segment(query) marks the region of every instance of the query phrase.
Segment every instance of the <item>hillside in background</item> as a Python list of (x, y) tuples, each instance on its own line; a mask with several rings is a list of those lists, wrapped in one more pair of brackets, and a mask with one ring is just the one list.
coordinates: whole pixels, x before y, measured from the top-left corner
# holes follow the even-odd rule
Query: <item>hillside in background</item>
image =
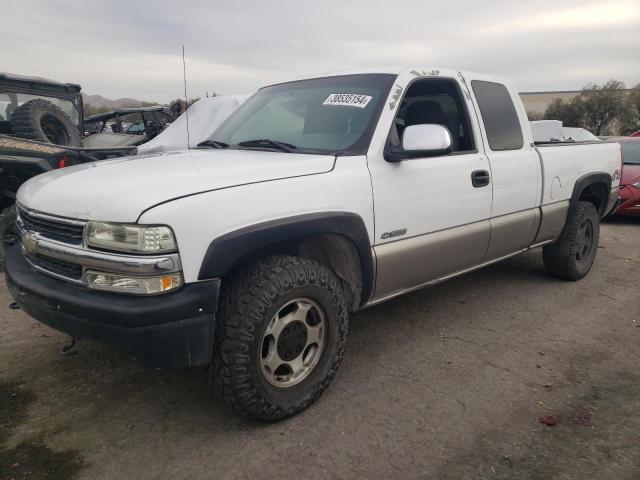
[(99, 95), (89, 95), (82, 93), (84, 103), (96, 108), (105, 108), (112, 110), (130, 107), (137, 107), (150, 104), (150, 103), (135, 99), (129, 98), (123, 98), (112, 100)]
[(157, 105), (157, 103), (143, 101), (130, 98), (123, 98), (112, 100), (99, 95), (89, 95), (82, 93), (84, 109), (84, 114), (85, 118), (92, 115), (125, 108), (139, 107)]

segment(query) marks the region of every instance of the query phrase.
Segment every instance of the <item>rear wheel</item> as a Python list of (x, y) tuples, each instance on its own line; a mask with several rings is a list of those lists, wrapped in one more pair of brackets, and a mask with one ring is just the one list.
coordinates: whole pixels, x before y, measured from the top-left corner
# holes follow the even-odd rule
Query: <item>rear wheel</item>
[(595, 259), (599, 242), (600, 218), (598, 211), (592, 203), (582, 201), (577, 204), (575, 209), (569, 213), (566, 225), (562, 235), (558, 241), (543, 248), (543, 257), (545, 268), (551, 275), (570, 280), (578, 280), (584, 277), (591, 269)]
[(248, 416), (269, 421), (280, 420), (295, 414), (306, 408), (319, 398), (334, 376), (342, 358), (347, 338), (348, 318), (346, 303), (340, 280), (327, 268), (315, 262), (293, 256), (276, 256), (265, 259), (233, 278), (223, 289), (219, 313), (211, 375), (216, 390), (234, 409)]

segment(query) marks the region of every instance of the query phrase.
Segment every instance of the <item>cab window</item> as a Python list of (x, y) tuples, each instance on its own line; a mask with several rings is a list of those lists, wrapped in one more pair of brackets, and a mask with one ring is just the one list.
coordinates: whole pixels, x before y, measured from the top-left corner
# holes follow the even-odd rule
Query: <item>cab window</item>
[(402, 142), (402, 135), (405, 128), (412, 125), (425, 124), (440, 124), (449, 130), (452, 140), (452, 153), (459, 152), (470, 152), (476, 149), (470, 122), (460, 89), (455, 81), (450, 79), (419, 79), (410, 85), (399, 108), (390, 132), (388, 143), (392, 146), (400, 146)]
[(490, 149), (494, 151), (515, 150), (522, 149), (524, 144), (522, 130), (514, 104), (508, 91), (505, 86), (494, 82), (473, 80), (471, 83), (480, 111), (485, 128)]

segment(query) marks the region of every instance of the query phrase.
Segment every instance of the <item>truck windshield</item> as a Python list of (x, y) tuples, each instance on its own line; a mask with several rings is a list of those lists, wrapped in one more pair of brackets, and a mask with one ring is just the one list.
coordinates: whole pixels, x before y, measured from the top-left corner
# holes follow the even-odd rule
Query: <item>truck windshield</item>
[(395, 77), (388, 74), (358, 74), (305, 80), (275, 85), (261, 89), (249, 99), (228, 119), (217, 129), (210, 139), (233, 148), (275, 149), (295, 153), (308, 153), (350, 155), (364, 154), (371, 139), (376, 123)]

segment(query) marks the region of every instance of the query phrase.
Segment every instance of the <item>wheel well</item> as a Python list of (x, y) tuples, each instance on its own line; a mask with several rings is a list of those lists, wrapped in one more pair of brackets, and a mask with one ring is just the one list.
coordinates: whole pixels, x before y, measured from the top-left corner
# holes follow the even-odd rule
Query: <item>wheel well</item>
[(335, 234), (326, 234), (305, 239), (297, 245), (297, 252), (299, 256), (316, 261), (330, 268), (339, 277), (343, 284), (349, 310), (353, 311), (358, 310), (362, 302), (363, 286), (363, 280), (361, 260), (356, 247), (352, 241), (343, 236)]
[(318, 262), (332, 270), (342, 282), (347, 301), (347, 305), (350, 311), (355, 311), (359, 309), (362, 303), (363, 289), (363, 277), (361, 259), (355, 244), (347, 237), (337, 234), (322, 234), (305, 238), (297, 241), (280, 243), (256, 250), (238, 260), (225, 277), (232, 275), (239, 270), (261, 259), (272, 255), (285, 254), (297, 256)]
[(578, 201), (586, 201), (592, 203), (600, 213), (600, 215), (603, 215), (607, 205), (608, 199), (608, 186), (603, 182), (595, 182), (588, 185), (583, 189), (578, 198)]

